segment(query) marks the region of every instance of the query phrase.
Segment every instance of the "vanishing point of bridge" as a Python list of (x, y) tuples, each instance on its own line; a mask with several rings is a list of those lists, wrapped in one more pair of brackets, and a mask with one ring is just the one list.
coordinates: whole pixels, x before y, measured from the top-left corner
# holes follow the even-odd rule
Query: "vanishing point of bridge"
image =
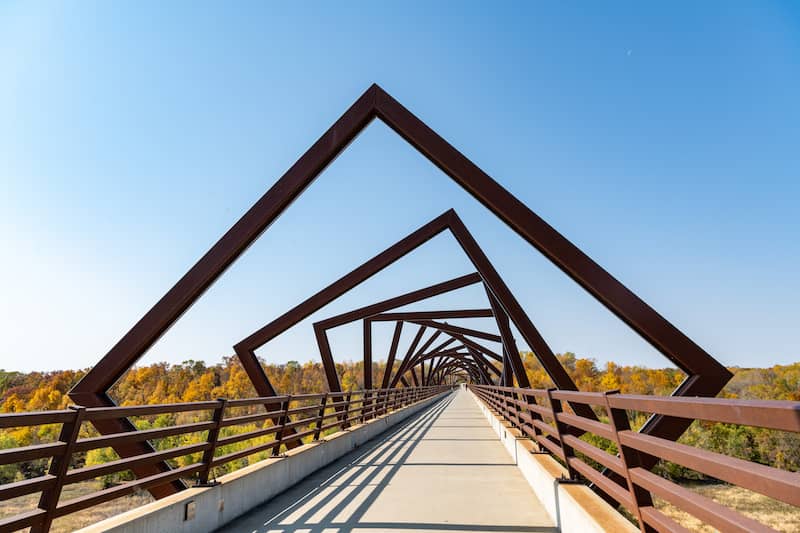
[[(751, 426), (779, 432), (800, 432), (800, 402), (715, 399), (733, 375), (719, 362), (383, 90), (373, 84), (68, 393), (75, 405), (60, 411), (0, 414), (0, 432), (32, 427), (57, 427), (58, 438), (0, 451), (0, 466), (18, 465), (18, 481), (0, 485), (0, 501), (36, 497), (29, 508), (0, 517), (0, 531), (60, 529), (60, 520), (140, 491), (148, 491), (157, 501), (89, 527), (87, 531), (149, 532), (250, 531), (332, 532), (337, 531), (688, 531), (663, 511), (667, 505), (722, 531), (774, 531), (753, 518), (653, 473), (664, 460), (792, 506), (800, 506), (800, 474), (681, 444), (677, 441), (694, 421)], [(111, 388), (290, 205), (371, 121), (384, 122), (687, 376), (669, 397), (581, 391), (458, 214), (449, 209), (232, 345), (258, 397), (224, 398), (182, 404), (116, 406)], [(443, 232), (453, 237), (475, 271), (314, 322), (312, 326), (329, 392), (293, 395), (275, 389), (255, 353), (261, 347)], [(363, 372), (358, 390), (343, 390), (328, 331), (351, 323), (363, 330)], [(431, 298), (475, 285), (487, 296), (482, 308), (431, 308)], [(373, 325), (378, 321), (393, 324), (385, 371), (378, 376), (373, 367)], [(531, 351), (553, 382), (550, 389), (532, 389), (517, 341)], [(122, 471), (132, 480), (75, 496), (68, 487)], [(102, 464), (86, 464), (87, 452), (110, 449), (117, 457)], [(476, 328), (474, 319), (489, 319), (490, 328)]]

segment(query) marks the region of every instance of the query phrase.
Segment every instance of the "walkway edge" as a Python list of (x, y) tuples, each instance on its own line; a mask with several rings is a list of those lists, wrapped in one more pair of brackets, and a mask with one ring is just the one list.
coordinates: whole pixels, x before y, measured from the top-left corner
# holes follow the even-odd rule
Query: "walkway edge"
[(565, 533), (582, 532), (624, 532), (635, 533), (639, 531), (635, 526), (590, 489), (584, 485), (559, 483), (558, 479), (567, 474), (566, 469), (547, 454), (532, 453), (537, 449), (531, 440), (522, 436), (520, 431), (513, 428), (499, 417), (476, 396), (469, 391), (506, 449), (558, 528)]
[[(441, 400), (453, 392), (447, 392), (326, 437), (324, 441), (310, 443), (289, 451), (281, 458), (267, 459), (218, 478), (220, 484), (215, 486), (189, 489), (102, 521), (82, 529), (76, 533), (98, 533), (102, 532), (127, 533), (204, 533), (213, 531), (284, 491), (319, 469), (329, 464), (413, 415)], [(193, 507), (193, 518), (187, 519), (187, 510)]]

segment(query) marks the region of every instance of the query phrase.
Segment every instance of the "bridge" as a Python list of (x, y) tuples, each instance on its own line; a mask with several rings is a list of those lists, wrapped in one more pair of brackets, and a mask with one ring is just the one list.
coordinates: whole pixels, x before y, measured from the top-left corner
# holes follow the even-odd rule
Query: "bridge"
[[(0, 449), (0, 465), (18, 465), (21, 479), (0, 485), (0, 502), (38, 495), (31, 508), (0, 517), (0, 531), (63, 531), (60, 520), (144, 490), (156, 501), (87, 527), (88, 531), (570, 531), (688, 531), (665, 510), (674, 507), (721, 531), (775, 531), (742, 510), (732, 509), (653, 472), (664, 461), (800, 508), (800, 474), (680, 443), (680, 437), (693, 422), (757, 427), (776, 432), (800, 433), (800, 402), (716, 399), (732, 376), (731, 372), (383, 90), (374, 84), (71, 389), (69, 410), (0, 414), (0, 435), (22, 428), (56, 428), (57, 437), (27, 446)], [(685, 374), (685, 380), (668, 396), (627, 395), (617, 391), (581, 391), (457, 213), (450, 209), (232, 345), (258, 396), (160, 405), (117, 406), (111, 388), (373, 119), (384, 122)], [(274, 388), (255, 351), (442, 232), (453, 236), (475, 271), (314, 322), (313, 326), (328, 390), (289, 395)], [(359, 322), (363, 331), (363, 364), (358, 389), (343, 387), (328, 333), (331, 329)], [(484, 308), (425, 308), (428, 299), (476, 284), (487, 294)], [(373, 358), (373, 326), (377, 321), (394, 324), (384, 372), (376, 374)], [(517, 341), (528, 347), (549, 377), (551, 388), (533, 389)], [(131, 480), (68, 497), (69, 486), (123, 471)], [(87, 465), (88, 452), (113, 449), (114, 459)], [(403, 328), (413, 328), (413, 339), (401, 350)], [(489, 318), (493, 327), (477, 329), (468, 321)], [(24, 466), (36, 463), (46, 465), (40, 473)]]

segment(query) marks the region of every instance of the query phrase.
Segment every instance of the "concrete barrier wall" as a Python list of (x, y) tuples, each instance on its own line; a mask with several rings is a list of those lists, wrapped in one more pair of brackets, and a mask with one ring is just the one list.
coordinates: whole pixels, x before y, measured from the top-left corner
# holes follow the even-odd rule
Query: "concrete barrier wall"
[[(287, 452), (284, 457), (267, 459), (218, 478), (219, 486), (192, 488), (100, 522), (80, 530), (79, 533), (95, 533), (108, 531), (118, 533), (192, 533), (211, 532), (289, 488), (319, 469), (327, 465), (446, 396), (446, 393), (328, 436), (318, 442), (307, 444)], [(188, 508), (193, 509), (193, 518), (187, 519)]]
[(544, 453), (539, 453), (536, 445), (489, 409), (478, 397), (471, 394), (512, 458), (557, 526), (565, 533), (604, 532), (639, 532), (636, 527), (585, 485), (560, 483), (559, 479), (567, 475), (566, 469), (549, 455)]

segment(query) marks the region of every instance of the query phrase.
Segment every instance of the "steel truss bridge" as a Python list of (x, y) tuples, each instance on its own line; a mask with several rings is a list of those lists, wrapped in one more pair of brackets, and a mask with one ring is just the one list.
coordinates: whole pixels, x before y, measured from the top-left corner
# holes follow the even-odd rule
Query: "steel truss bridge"
[[(324, 481), (309, 476), (296, 487), (311, 487), (306, 495), (292, 488), (217, 526), (229, 530), (323, 531), (382, 530), (435, 531), (567, 531), (566, 500), (555, 514), (518, 457), (520, 448), (572, 496), (580, 493), (599, 530), (686, 531), (655, 504), (660, 499), (722, 531), (773, 531), (754, 519), (652, 473), (658, 461), (669, 461), (794, 506), (800, 506), (800, 474), (680, 444), (676, 442), (694, 420), (800, 432), (800, 402), (715, 399), (733, 375), (721, 364), (377, 85), (372, 85), (68, 393), (75, 405), (68, 410), (0, 415), (0, 431), (52, 424), (61, 425), (58, 441), (0, 450), (0, 465), (48, 460), (46, 474), (0, 486), (0, 501), (38, 493), (38, 504), (29, 510), (0, 518), (0, 531), (48, 531), (60, 518), (145, 489), (157, 500), (178, 499), (199, 487), (214, 488), (221, 467), (265, 453), (274, 464), (302, 456), (301, 451), (336, 441), (334, 437), (385, 423), (385, 434), (358, 457), (345, 455), (320, 466), (319, 472), (342, 466)], [(116, 406), (109, 391), (122, 376), (311, 183), (373, 119), (380, 119), (687, 375), (670, 397), (581, 392), (456, 211), (448, 210), (232, 346), (259, 396), (167, 405)], [(256, 350), (441, 233), (450, 233), (474, 267), (474, 272), (320, 320), (312, 327), (325, 371), (328, 393), (289, 396), (274, 388), (256, 356)], [(328, 335), (331, 329), (358, 321), (363, 327), (363, 371), (360, 390), (343, 390)], [(487, 301), (482, 308), (403, 310), (407, 306), (472, 285), (481, 285)], [(134, 480), (65, 500), (64, 487), (117, 472), (131, 472)], [(550, 377), (553, 387), (545, 390), (531, 388), (512, 325)], [(393, 324), (385, 373), (373, 376), (373, 338), (376, 321)], [(97, 465), (84, 465), (87, 451), (111, 447), (120, 459)], [(141, 422), (166, 413), (176, 423), (142, 430)], [(165, 447), (165, 441), (185, 435), (202, 435), (191, 444)], [(492, 319), (490, 330), (468, 327), (469, 319)], [(597, 446), (586, 435), (612, 442), (615, 454)], [(182, 531), (205, 530), (186, 514)], [(632, 414), (649, 415), (643, 426), (632, 429)], [(516, 442), (512, 458), (501, 442), (510, 437)], [(414, 339), (401, 348), (402, 332), (411, 329)], [(275, 520), (259, 525), (270, 512)], [(373, 480), (380, 489), (364, 489)]]

